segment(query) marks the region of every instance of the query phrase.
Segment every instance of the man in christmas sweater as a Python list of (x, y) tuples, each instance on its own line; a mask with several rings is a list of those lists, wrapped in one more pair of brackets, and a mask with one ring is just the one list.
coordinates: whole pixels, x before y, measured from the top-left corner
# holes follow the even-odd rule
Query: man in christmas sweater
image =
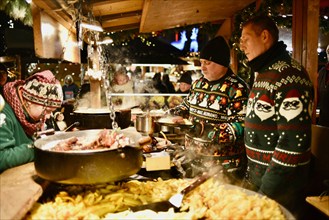
[(255, 74), (255, 79), (249, 96), (245, 124), (245, 143), (248, 160), (247, 176), (249, 180), (257, 190), (274, 199), (292, 211), (296, 210), (295, 206), (304, 200), (300, 197), (307, 182), (311, 155), (310, 149), (313, 100), (313, 85), (303, 67), (290, 57), (283, 42), (278, 42), (278, 29), (273, 20), (266, 16), (257, 16), (247, 21), (243, 26), (240, 46), (248, 58), (250, 66)]
[[(247, 99), (249, 92), (248, 86), (241, 78), (234, 74), (229, 67), (230, 59), (230, 49), (223, 37), (219, 36), (208, 42), (202, 50), (200, 55), (201, 67), (203, 76), (194, 82), (187, 97), (183, 101), (180, 105), (171, 110), (175, 115), (179, 115), (189, 119), (193, 125), (191, 130), (186, 136), (186, 145), (191, 145), (191, 143), (198, 146), (198, 139), (202, 143), (209, 141), (209, 145), (206, 149), (202, 149), (203, 153), (209, 155), (216, 155), (223, 166), (225, 171), (244, 174), (243, 163), (246, 164), (243, 140), (244, 121), (246, 110)], [(189, 140), (193, 137), (193, 141)]]

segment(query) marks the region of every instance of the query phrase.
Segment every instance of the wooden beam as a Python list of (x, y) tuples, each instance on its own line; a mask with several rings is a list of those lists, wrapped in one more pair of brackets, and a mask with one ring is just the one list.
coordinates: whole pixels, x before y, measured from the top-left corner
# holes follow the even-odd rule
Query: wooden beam
[[(223, 36), (225, 39), (228, 44), (231, 37), (233, 28), (234, 28), (234, 19), (232, 18), (233, 19), (229, 18), (231, 19), (226, 19), (222, 24), (216, 34), (216, 36)], [(231, 62), (230, 66), (233, 72), (236, 73), (238, 72), (238, 62), (237, 57), (234, 51), (231, 47)]]
[(142, 10), (138, 10), (129, 12), (114, 14), (101, 16), (97, 16), (96, 19), (97, 20), (102, 21), (100, 22), (104, 21), (109, 20), (122, 18), (136, 16), (141, 16), (142, 14)]
[[(292, 34), (293, 54), (293, 58), (302, 64), (306, 69), (313, 83), (316, 87), (318, 63), (318, 57), (317, 50), (318, 44), (319, 22), (319, 16), (320, 0), (293, 0), (293, 21)], [(315, 122), (315, 112), (316, 108), (314, 106), (313, 118), (313, 122)], [(316, 107), (317, 93), (315, 88), (315, 105)]]
[(36, 56), (41, 58), (50, 59), (54, 59), (65, 60), (76, 63), (80, 63), (80, 50), (79, 50), (75, 34), (62, 25), (50, 15), (40, 8), (33, 3), (32, 2), (31, 7), (33, 18), (34, 45)]
[(298, 61), (299, 63), (303, 64), (303, 56), (304, 46), (306, 46), (306, 42), (304, 42), (306, 39), (306, 21), (305, 23), (306, 18), (305, 14), (303, 10), (306, 10), (307, 5), (306, 4), (306, 0), (293, 0), (293, 6), (292, 27), (292, 42), (293, 52), (292, 54), (294, 59)]
[(31, 6), (32, 15), (33, 19), (33, 26), (34, 44), (35, 52), (36, 56), (40, 56), (40, 54), (43, 54), (44, 48), (42, 43), (42, 39), (41, 22), (41, 14), (40, 9), (36, 4), (32, 3)]
[(319, 34), (319, 18), (320, 0), (308, 0), (307, 15), (307, 42), (306, 61), (305, 66), (307, 70), (310, 75), (312, 81), (314, 82), (317, 80), (318, 60), (318, 51), (317, 53)]
[(108, 15), (124, 13), (138, 11), (144, 9), (142, 8), (144, 1), (145, 0), (110, 0), (112, 1), (107, 0), (99, 3), (91, 3), (92, 5), (92, 9), (94, 16), (99, 17)]
[(130, 25), (131, 24), (140, 23), (140, 17), (126, 17), (124, 18), (108, 20), (104, 20), (101, 24), (104, 29), (113, 27), (118, 26)]
[(223, 36), (226, 40), (228, 42), (231, 36), (232, 32), (232, 19), (228, 18), (230, 19), (226, 19), (221, 25), (219, 29), (216, 34), (218, 36)]
[(259, 10), (262, 3), (262, 0), (256, 0), (256, 6), (255, 11), (257, 12)]
[[(75, 33), (76, 33), (75, 24), (72, 19), (70, 15), (64, 10), (60, 7), (56, 5), (55, 5), (54, 1), (34, 0), (33, 1), (33, 2), (42, 12), (42, 10), (46, 12), (50, 16), (54, 19), (56, 20), (67, 29), (72, 32)], [(56, 8), (55, 10), (53, 9)]]
[(143, 33), (143, 32), (145, 25), (147, 17), (149, 13), (150, 8), (151, 0), (145, 0), (144, 2), (142, 15), (140, 25), (139, 31)]
[(137, 29), (139, 28), (140, 23), (134, 23), (132, 24), (123, 25), (117, 26), (113, 26), (105, 28), (104, 27), (104, 31), (109, 32), (113, 32), (126, 30)]

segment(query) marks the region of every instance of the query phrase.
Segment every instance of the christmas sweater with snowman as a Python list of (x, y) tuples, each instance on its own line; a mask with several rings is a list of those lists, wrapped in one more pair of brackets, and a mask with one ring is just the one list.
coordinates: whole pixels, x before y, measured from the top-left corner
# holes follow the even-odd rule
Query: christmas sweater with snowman
[(274, 199), (278, 195), (283, 192), (295, 191), (300, 189), (305, 186), (308, 176), (308, 172), (311, 155), (310, 149), (311, 141), (311, 132), (313, 100), (313, 86), (306, 71), (294, 60), (289, 55), (283, 42), (278, 42), (266, 52), (250, 62), (250, 66), (257, 75), (249, 96), (245, 124), (245, 143), (248, 160), (248, 172), (249, 180), (255, 185), (264, 193)]
[[(222, 157), (223, 165), (226, 170), (231, 171), (239, 170), (243, 165), (245, 154), (243, 139), (244, 121), (246, 111), (247, 99), (249, 93), (249, 89), (246, 83), (239, 77), (233, 73), (231, 69), (228, 69), (227, 73), (221, 78), (215, 81), (209, 81), (203, 77), (200, 78), (193, 82), (192, 86), (188, 95), (179, 106), (175, 108), (176, 115), (180, 115), (189, 118), (193, 125), (190, 132), (191, 136), (205, 140), (210, 140), (214, 145), (218, 145), (220, 150), (216, 151), (216, 155)], [(195, 129), (201, 125), (202, 129)], [(196, 132), (193, 130), (199, 130)]]

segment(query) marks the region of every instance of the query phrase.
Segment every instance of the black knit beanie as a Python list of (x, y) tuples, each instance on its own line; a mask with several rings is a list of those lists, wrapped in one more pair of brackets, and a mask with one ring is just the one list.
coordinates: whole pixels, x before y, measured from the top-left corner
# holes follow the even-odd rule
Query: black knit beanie
[(223, 66), (228, 67), (230, 63), (230, 50), (228, 45), (225, 40), (222, 36), (218, 36), (207, 42), (207, 43), (203, 49), (201, 50), (200, 57), (201, 59), (205, 59), (214, 62)]
[(183, 73), (178, 81), (179, 82), (183, 82), (191, 85), (192, 81), (192, 79), (190, 71), (187, 71)]

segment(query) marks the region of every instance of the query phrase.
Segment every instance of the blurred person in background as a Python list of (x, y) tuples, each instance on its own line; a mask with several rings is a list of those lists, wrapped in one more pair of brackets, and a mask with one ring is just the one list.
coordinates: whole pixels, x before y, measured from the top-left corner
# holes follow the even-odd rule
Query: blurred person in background
[(183, 73), (178, 81), (179, 85), (179, 90), (178, 88), (177, 93), (181, 93), (185, 94), (189, 93), (191, 87), (192, 81), (192, 71), (187, 71)]
[[(161, 96), (160, 94), (157, 96), (155, 96), (155, 95), (149, 98), (147, 106), (148, 111), (149, 110), (157, 110), (161, 109), (166, 108), (166, 100), (165, 96)], [(158, 73), (155, 73), (152, 79), (153, 85), (153, 89), (154, 93), (168, 93), (168, 92), (167, 88), (162, 79), (162, 76), (160, 72), (156, 72)]]
[(0, 63), (0, 93), (1, 95), (3, 91), (3, 87), (7, 82), (8, 76), (8, 72), (6, 66), (4, 64)]
[[(192, 76), (191, 78), (192, 72), (193, 71), (186, 71), (181, 75), (179, 80), (178, 81), (179, 87), (176, 93), (181, 94), (188, 94), (190, 90), (192, 82)], [(170, 96), (167, 100), (167, 101), (169, 108), (173, 108), (182, 103), (183, 99), (186, 96), (173, 95), (175, 96)]]
[(156, 90), (160, 93), (168, 93), (168, 91), (166, 87), (166, 86), (162, 80), (162, 77), (160, 72), (156, 72), (158, 73), (155, 73), (152, 79), (153, 79), (153, 85)]
[(74, 123), (74, 119), (72, 116), (73, 111), (74, 111), (76, 99), (79, 93), (79, 86), (75, 83), (73, 78), (72, 75), (66, 75), (64, 79), (64, 84), (62, 87), (64, 98), (64, 100), (62, 104), (63, 109), (61, 111), (63, 112), (66, 123), (69, 125), (73, 123)]
[(168, 74), (164, 74), (163, 76), (163, 80), (162, 80), (167, 89), (167, 92), (170, 93), (176, 93), (176, 92), (175, 88), (173, 84), (170, 80), (170, 78)]
[(245, 124), (245, 144), (248, 161), (246, 187), (272, 198), (298, 216), (298, 212), (302, 211), (305, 200), (304, 190), (307, 185), (309, 177), (311, 153), (311, 138), (312, 112), (314, 95), (313, 86), (305, 69), (296, 61), (290, 57), (285, 44), (279, 40), (279, 31), (275, 23), (270, 17), (260, 15), (252, 18), (243, 24), (240, 42), (240, 48), (245, 54), (249, 62), (248, 64), (255, 74), (255, 79), (249, 96)]
[(327, 62), (323, 68), (321, 68), (318, 74), (317, 80), (318, 100), (318, 108), (320, 111), (318, 122), (318, 125), (329, 127), (329, 44), (326, 49), (327, 58)]
[[(170, 113), (179, 117), (174, 117), (174, 121), (178, 123), (184, 118), (188, 118), (193, 125), (185, 137), (185, 147), (188, 148), (196, 146), (204, 146), (204, 142), (210, 144), (203, 148), (201, 153), (211, 156), (216, 156), (216, 158), (230, 182), (240, 181), (244, 178), (246, 161), (245, 154), (245, 149), (243, 140), (244, 128), (244, 119), (246, 112), (247, 99), (249, 92), (248, 86), (240, 77), (233, 73), (230, 67), (230, 49), (225, 39), (221, 36), (217, 36), (206, 43), (205, 47), (201, 51), (200, 56), (201, 68), (203, 76), (193, 82), (188, 96), (184, 98), (182, 103), (177, 107), (170, 109)], [(205, 169), (210, 169), (203, 164)]]
[[(119, 68), (115, 73), (111, 84), (113, 93), (128, 93), (133, 94), (134, 92), (133, 86), (134, 86), (132, 81), (131, 81), (124, 68)], [(117, 96), (114, 94), (112, 94), (112, 101), (114, 105), (126, 107), (131, 107), (135, 105), (135, 98), (132, 96)]]
[(63, 104), (69, 103), (67, 104), (73, 104), (77, 96), (79, 91), (79, 87), (74, 81), (73, 77), (70, 75), (66, 75), (64, 79), (64, 84), (62, 88), (63, 89), (64, 99)]
[(5, 84), (3, 91), (3, 96), (5, 101), (3, 110), (0, 114), (0, 121), (2, 122), (0, 128), (0, 148), (1, 152), (0, 157), (0, 172), (12, 167), (18, 166), (30, 162), (34, 160), (33, 139), (38, 131), (44, 130), (45, 126), (45, 122), (57, 108), (61, 107), (63, 96), (62, 89), (59, 81), (54, 76), (51, 71), (47, 70), (42, 72), (36, 73), (25, 80), (18, 80)]

